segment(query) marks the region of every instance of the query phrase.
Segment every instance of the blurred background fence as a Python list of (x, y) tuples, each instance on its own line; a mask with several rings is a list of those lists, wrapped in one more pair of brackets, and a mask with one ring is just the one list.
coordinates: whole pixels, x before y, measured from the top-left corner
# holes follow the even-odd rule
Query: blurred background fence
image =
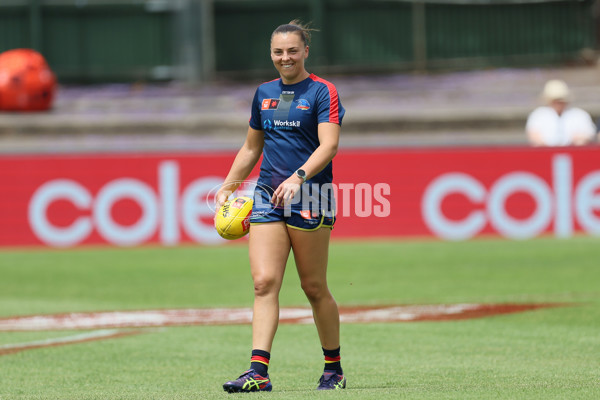
[(506, 66), (548, 65), (581, 61), (595, 56), (597, 48), (597, 23), (594, 0), (521, 0), (406, 0), (81, 0), (0, 0), (0, 51), (22, 47), (34, 48), (43, 54), (62, 82), (89, 82), (175, 79), (196, 82), (222, 75), (236, 78), (253, 77), (272, 73), (268, 52), (269, 35), (276, 26), (295, 18), (311, 21), (318, 30), (311, 48), (310, 66), (314, 71), (353, 72), (375, 72), (413, 70), (465, 69)]

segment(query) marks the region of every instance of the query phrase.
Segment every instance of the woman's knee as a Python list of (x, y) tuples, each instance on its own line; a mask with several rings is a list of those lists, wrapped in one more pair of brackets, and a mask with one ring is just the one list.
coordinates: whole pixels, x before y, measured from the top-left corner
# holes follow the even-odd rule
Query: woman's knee
[(324, 297), (329, 296), (329, 291), (326, 283), (313, 280), (307, 280), (301, 282), (301, 287), (309, 301), (317, 301)]
[(254, 286), (254, 292), (255, 296), (266, 296), (274, 293), (278, 293), (281, 285), (279, 281), (276, 276), (265, 274), (261, 274), (253, 276)]

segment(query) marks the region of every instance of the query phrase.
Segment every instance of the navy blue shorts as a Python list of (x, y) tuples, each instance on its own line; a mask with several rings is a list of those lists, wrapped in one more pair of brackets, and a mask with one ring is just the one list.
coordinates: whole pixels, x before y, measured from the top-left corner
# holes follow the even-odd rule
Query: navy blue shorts
[(286, 225), (292, 228), (301, 230), (310, 231), (316, 230), (322, 227), (328, 227), (332, 229), (335, 223), (335, 216), (327, 217), (321, 213), (316, 213), (309, 210), (286, 210), (280, 206), (272, 209), (268, 214), (264, 214), (254, 215), (254, 210), (252, 215), (250, 218), (250, 224), (254, 225), (271, 222), (284, 221)]
[(304, 210), (300, 208), (292, 206), (282, 207), (275, 207), (270, 201), (271, 194), (266, 191), (260, 190), (256, 190), (254, 194), (254, 200), (252, 212), (250, 219), (250, 224), (254, 225), (272, 222), (283, 221), (288, 226), (295, 229), (310, 231), (316, 230), (322, 227), (328, 227), (332, 229), (335, 223), (335, 216), (333, 212), (327, 212), (324, 210)]

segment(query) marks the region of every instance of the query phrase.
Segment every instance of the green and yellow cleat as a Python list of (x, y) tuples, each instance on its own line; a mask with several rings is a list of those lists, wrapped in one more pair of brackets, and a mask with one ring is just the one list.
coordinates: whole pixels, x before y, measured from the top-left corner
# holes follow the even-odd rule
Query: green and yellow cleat
[(224, 384), (223, 387), (225, 391), (230, 393), (264, 391), (272, 391), (272, 385), (269, 377), (263, 377), (255, 372), (252, 368), (244, 372), (240, 377), (233, 381), (229, 381)]
[(346, 388), (346, 379), (343, 375), (339, 375), (334, 371), (325, 371), (319, 380), (319, 384), (316, 390), (340, 390)]

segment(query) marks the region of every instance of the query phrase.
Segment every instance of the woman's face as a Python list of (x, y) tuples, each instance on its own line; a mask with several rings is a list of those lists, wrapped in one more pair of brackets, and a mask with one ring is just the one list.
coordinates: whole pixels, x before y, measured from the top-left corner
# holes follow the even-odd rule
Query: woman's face
[(278, 33), (273, 36), (271, 40), (271, 58), (275, 67), (278, 71), (282, 79), (285, 84), (292, 84), (297, 83), (306, 78), (307, 73), (304, 66), (304, 61), (308, 56), (308, 46), (304, 45), (299, 33), (290, 32), (288, 33)]

